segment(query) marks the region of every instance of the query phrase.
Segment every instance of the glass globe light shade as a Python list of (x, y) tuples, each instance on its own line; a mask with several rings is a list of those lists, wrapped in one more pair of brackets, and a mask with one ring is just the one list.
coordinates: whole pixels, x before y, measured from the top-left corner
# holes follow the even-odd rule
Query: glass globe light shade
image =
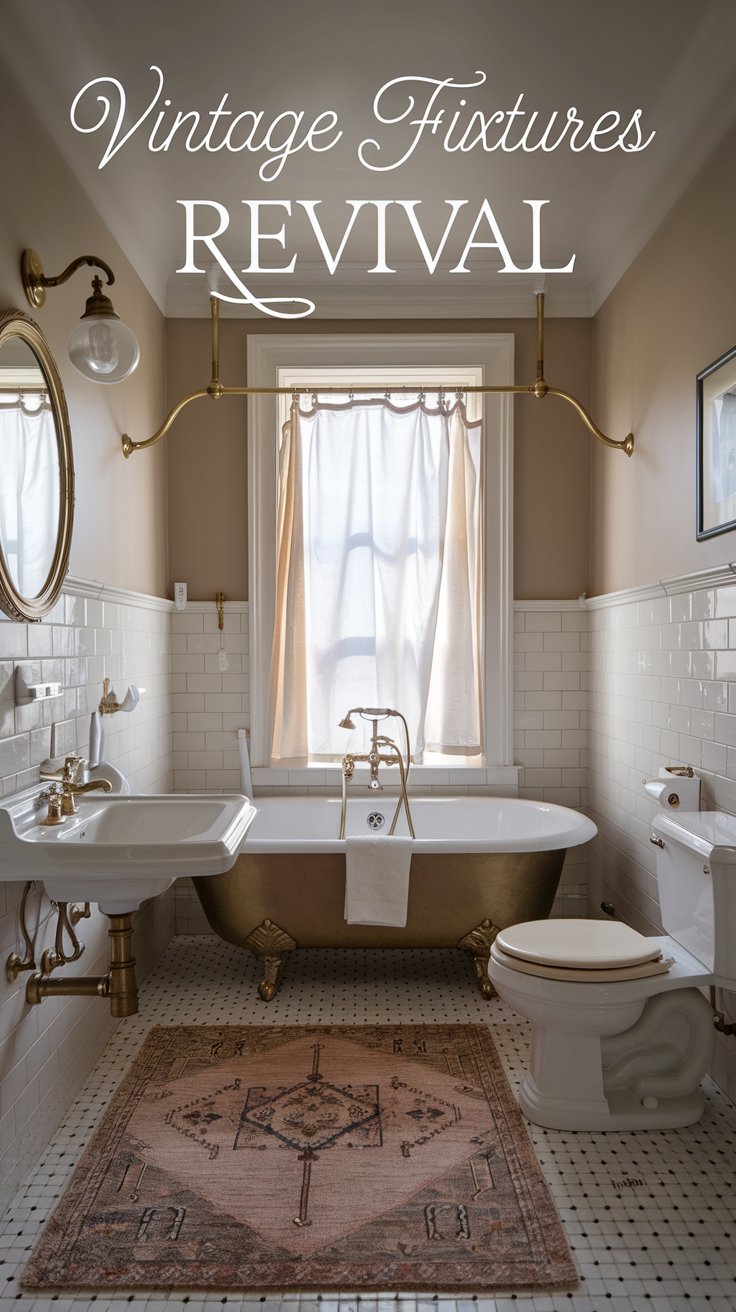
[(105, 383), (115, 383), (127, 378), (137, 367), (140, 356), (140, 349), (134, 333), (115, 316), (96, 316), (88, 318), (82, 318), (71, 334), (69, 345), (69, 354), (71, 361), (82, 376), (93, 381)]
[(135, 335), (117, 316), (110, 300), (102, 291), (102, 281), (97, 275), (92, 282), (93, 294), (87, 300), (84, 314), (71, 334), (69, 345), (69, 356), (74, 366), (82, 376), (92, 381), (104, 383), (116, 383), (128, 377), (136, 369), (140, 356), (140, 349)]

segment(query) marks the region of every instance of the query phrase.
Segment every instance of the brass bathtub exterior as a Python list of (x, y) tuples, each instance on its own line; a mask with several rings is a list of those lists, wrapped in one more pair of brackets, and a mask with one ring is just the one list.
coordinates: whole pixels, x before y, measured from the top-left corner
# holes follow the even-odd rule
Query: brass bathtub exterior
[(225, 941), (253, 950), (263, 963), (265, 972), (258, 989), (265, 1001), (274, 996), (283, 962), (291, 946), (329, 948), (462, 948), (472, 956), (477, 985), (486, 998), (495, 994), (487, 973), (488, 956), (495, 933), (508, 925), (549, 916), (557, 889), (566, 851), (550, 852), (414, 854), (412, 858), (407, 924), (404, 928), (349, 925), (344, 920), (345, 862), (343, 854), (242, 853), (229, 873), (193, 880), (210, 927)]

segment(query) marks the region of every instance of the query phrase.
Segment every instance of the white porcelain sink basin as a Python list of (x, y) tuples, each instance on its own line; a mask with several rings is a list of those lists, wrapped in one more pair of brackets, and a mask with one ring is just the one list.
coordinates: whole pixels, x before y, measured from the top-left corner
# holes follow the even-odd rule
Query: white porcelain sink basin
[(145, 899), (164, 892), (178, 876), (207, 876), (225, 872), (234, 864), (243, 839), (257, 812), (244, 796), (216, 794), (107, 795), (99, 791), (77, 795), (79, 813), (56, 826), (41, 825), (47, 807), (39, 802), (40, 784), (0, 803), (0, 879), (7, 881), (39, 880), (50, 897), (57, 901), (95, 901), (106, 914), (123, 914), (137, 908)]

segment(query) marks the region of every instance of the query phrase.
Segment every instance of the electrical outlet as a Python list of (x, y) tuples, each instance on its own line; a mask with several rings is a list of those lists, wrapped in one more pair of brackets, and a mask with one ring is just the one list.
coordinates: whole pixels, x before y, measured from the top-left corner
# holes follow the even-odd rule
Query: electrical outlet
[(176, 609), (181, 610), (186, 607), (187, 599), (187, 586), (186, 582), (174, 582), (174, 600)]

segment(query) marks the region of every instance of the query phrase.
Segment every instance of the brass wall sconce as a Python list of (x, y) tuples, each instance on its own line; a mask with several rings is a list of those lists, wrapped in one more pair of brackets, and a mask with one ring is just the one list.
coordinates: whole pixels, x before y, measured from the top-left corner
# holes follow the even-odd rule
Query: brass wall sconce
[[(96, 274), (92, 281), (92, 295), (87, 299), (85, 311), (70, 337), (69, 356), (72, 363), (81, 375), (89, 380), (101, 383), (117, 383), (128, 377), (137, 367), (140, 356), (139, 344), (132, 330), (124, 324), (116, 313), (109, 297), (102, 292), (102, 279)], [(27, 300), (35, 308), (40, 308), (45, 302), (47, 288), (59, 286), (68, 280), (77, 269), (86, 265), (100, 269), (106, 274), (108, 286), (114, 282), (114, 274), (106, 262), (95, 256), (83, 256), (73, 260), (57, 277), (46, 277), (40, 258), (34, 250), (26, 248), (21, 258), (21, 276)]]
[(225, 594), (219, 590), (215, 595), (215, 602), (217, 611), (218, 625), (218, 629), (221, 635), (217, 659), (219, 672), (226, 672), (229, 667), (229, 663), (224, 644), (224, 612)]
[[(133, 440), (126, 432), (122, 437), (122, 453), (127, 459), (135, 451), (151, 447), (165, 436), (182, 410), (193, 401), (203, 398), (218, 400), (226, 396), (243, 396), (261, 394), (298, 396), (314, 394), (314, 387), (273, 387), (223, 386), (219, 376), (219, 301), (216, 297), (210, 296), (211, 324), (211, 377), (206, 387), (187, 394), (171, 409), (159, 429), (149, 439)], [(531, 395), (539, 399), (554, 396), (566, 401), (577, 413), (592, 435), (608, 447), (620, 450), (630, 457), (634, 448), (634, 436), (631, 432), (622, 440), (611, 439), (596, 426), (586, 409), (578, 399), (566, 391), (548, 386), (544, 376), (544, 292), (536, 292), (537, 344), (537, 368), (535, 382), (526, 384), (494, 385), (487, 384), (469, 386), (461, 390), (468, 393), (489, 394), (498, 393)], [(320, 386), (319, 394), (359, 395), (383, 390), (383, 385), (355, 386)], [(415, 386), (390, 383), (390, 390), (398, 394), (417, 391)], [(438, 387), (438, 391), (456, 391), (453, 387)]]

